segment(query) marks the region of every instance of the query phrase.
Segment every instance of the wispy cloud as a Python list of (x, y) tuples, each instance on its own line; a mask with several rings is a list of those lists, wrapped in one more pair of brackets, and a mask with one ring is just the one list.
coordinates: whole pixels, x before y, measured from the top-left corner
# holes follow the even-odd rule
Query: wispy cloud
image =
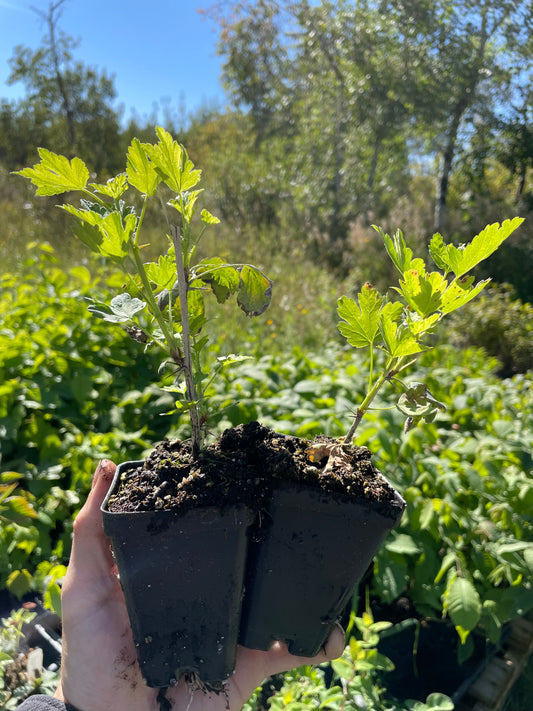
[(28, 7), (17, 4), (8, 0), (0, 0), (0, 8), (5, 8), (11, 10), (20, 11), (26, 13), (31, 11)]

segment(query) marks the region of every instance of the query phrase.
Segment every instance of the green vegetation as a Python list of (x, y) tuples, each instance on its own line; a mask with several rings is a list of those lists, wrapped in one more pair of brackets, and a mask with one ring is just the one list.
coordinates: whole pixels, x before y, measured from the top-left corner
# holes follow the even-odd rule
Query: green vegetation
[[(437, 361), (432, 351), (421, 354), (417, 374), (446, 409), (431, 423), (402, 435), (403, 417), (397, 410), (375, 409), (369, 412), (357, 432), (356, 443), (371, 445), (376, 451), (376, 464), (405, 495), (409, 506), (402, 524), (376, 558), (369, 593), (387, 602), (407, 595), (419, 614), (433, 618), (448, 617), (465, 643), (458, 646), (462, 658), (468, 656), (472, 634), (481, 634), (496, 642), (504, 622), (532, 608), (533, 532), (530, 440), (533, 431), (531, 374), (501, 380), (493, 375), (498, 363), (473, 348), (458, 352), (446, 348)], [(176, 423), (166, 415), (174, 398), (151, 383), (159, 361), (157, 353), (145, 352), (120, 329), (109, 330), (103, 321), (94, 319), (79, 296), (98, 293), (105, 302), (116, 287), (117, 278), (94, 285), (85, 266), (63, 272), (50, 248), (32, 246), (33, 257), (24, 266), (24, 281), (16, 274), (3, 277), (0, 307), (1, 330), (7, 344), (1, 354), (2, 389), (0, 393), (3, 484), (18, 484), (2, 502), (4, 509), (11, 496), (26, 501), (37, 515), (15, 505), (16, 519), (4, 515), (1, 532), (4, 555), (1, 584), (19, 596), (31, 589), (44, 594), (49, 605), (58, 607), (58, 583), (68, 557), (72, 520), (90, 485), (95, 460), (104, 456), (119, 460), (138, 457), (163, 436), (187, 434), (186, 416)], [(256, 357), (238, 365), (210, 385), (213, 434), (230, 425), (257, 418), (286, 432), (310, 437), (321, 431), (339, 437), (345, 433), (346, 412), (355, 397), (362, 397), (367, 387), (368, 359), (332, 341), (313, 354), (296, 350), (267, 355), (260, 340), (248, 354)], [(388, 405), (376, 399), (375, 408)]]
[[(75, 191), (82, 194), (81, 207), (68, 203), (61, 207), (76, 218), (75, 234), (92, 252), (120, 266), (125, 274), (126, 285), (108, 304), (91, 298), (90, 312), (108, 323), (122, 325), (131, 338), (149, 348), (155, 346), (165, 355), (161, 368), (173, 372), (172, 383), (164, 388), (178, 396), (175, 406), (178, 411), (188, 411), (190, 416), (192, 453), (196, 456), (204, 442), (210, 414), (205, 392), (223, 366), (239, 360), (238, 356), (219, 357), (213, 366), (202, 361), (210, 339), (205, 334), (206, 324), (204, 295), (211, 291), (220, 305), (236, 293), (238, 306), (249, 316), (258, 316), (268, 308), (272, 292), (272, 282), (256, 267), (246, 264), (229, 264), (218, 256), (196, 261), (198, 246), (207, 226), (219, 224), (219, 220), (205, 209), (200, 212), (201, 228), (196, 230), (192, 221), (198, 209), (197, 202), (202, 190), (196, 189), (202, 172), (195, 169), (186, 152), (162, 127), (155, 130), (159, 140), (156, 144), (142, 143), (135, 137), (128, 150), (126, 173), (120, 173), (103, 184), (89, 183), (89, 169), (79, 158), (69, 159), (40, 148), (41, 161), (32, 168), (21, 170), (18, 174), (29, 179), (37, 188), (37, 195), (51, 196)], [(162, 189), (167, 187), (173, 195), (166, 203), (179, 214), (180, 227), (176, 227), (170, 220), (167, 247), (156, 262), (144, 263), (142, 226), (149, 202), (158, 200), (163, 205)], [(136, 193), (127, 205), (123, 199), (129, 188)], [(143, 198), (138, 215), (135, 209), (135, 197)], [(139, 315), (146, 309), (151, 317), (139, 322)]]
[[(402, 233), (398, 230), (393, 238), (379, 229), (387, 252), (402, 277), (394, 289), (400, 297), (391, 302), (367, 282), (355, 300), (342, 296), (338, 303), (338, 314), (341, 319), (339, 330), (353, 348), (368, 348), (370, 365), (367, 392), (355, 414), (354, 421), (346, 437), (347, 444), (351, 442), (360, 422), (385, 384), (395, 381), (404, 391), (396, 406), (407, 416), (406, 430), (421, 421), (432, 422), (436, 414), (445, 407), (432, 396), (424, 383), (403, 384), (398, 376), (412, 365), (427, 346), (425, 340), (441, 320), (472, 301), (489, 284), (487, 280), (474, 284), (474, 277), (466, 274), (495, 251), (524, 220), (516, 219), (488, 226), (469, 243), (458, 248), (444, 243), (442, 236), (437, 233), (431, 239), (429, 251), (435, 265), (445, 273), (428, 272), (423, 258), (413, 258), (413, 251), (406, 244)], [(379, 375), (374, 376), (374, 359), (377, 352), (383, 352), (387, 358)], [(455, 277), (448, 282), (447, 277), (451, 274)]]
[[(477, 638), (498, 642), (506, 621), (533, 609), (533, 465), (532, 300), (531, 84), (526, 63), (531, 54), (531, 8), (527, 2), (464, 3), (255, 1), (217, 4), (229, 107), (223, 111), (200, 110), (193, 116), (166, 116), (164, 127), (190, 148), (190, 159), (203, 167), (212, 211), (223, 223), (201, 236), (196, 265), (216, 253), (225, 265), (261, 262), (275, 283), (275, 299), (262, 321), (250, 321), (241, 311), (207, 298), (202, 315), (212, 336), (204, 358), (221, 363), (235, 351), (251, 357), (201, 384), (211, 412), (209, 434), (252, 418), (296, 436), (346, 435), (347, 413), (366, 399), (369, 369), (391, 371), (383, 351), (370, 357), (343, 344), (336, 327), (336, 303), (358, 307), (370, 296), (386, 315), (399, 295), (386, 293), (396, 267), (383, 258), (383, 241), (369, 225), (402, 226), (412, 252), (424, 256), (435, 228), (456, 245), (507, 215), (522, 214), (526, 221), (474, 274), (468, 288), (492, 274), (500, 286), (488, 287), (425, 343), (440, 346), (438, 360), (431, 350), (419, 353), (416, 379), (403, 372), (402, 383), (415, 394), (422, 380), (431, 422), (403, 433), (403, 417), (379, 391), (355, 434), (355, 443), (373, 448), (376, 464), (408, 500), (407, 514), (377, 557), (365, 585), (370, 600), (390, 604), (404, 597), (417, 617), (447, 620), (457, 631), (459, 659), (467, 659)], [(69, 553), (73, 518), (86, 496), (97, 459), (137, 459), (165, 436), (188, 436), (187, 411), (176, 417), (176, 394), (163, 389), (172, 377), (166, 370), (154, 381), (162, 356), (87, 312), (86, 298), (107, 317), (118, 315), (108, 305), (125, 283), (117, 264), (77, 247), (67, 207), (71, 196), (35, 198), (29, 185), (9, 173), (35, 162), (38, 148), (81, 158), (91, 175), (91, 202), (99, 204), (118, 183), (128, 145), (141, 162), (154, 130), (135, 119), (121, 126), (111, 78), (76, 61), (76, 44), (58, 29), (60, 2), (45, 16), (46, 34), (41, 48), (16, 48), (11, 62), (12, 82), (23, 81), (27, 94), (18, 102), (0, 99), (0, 335), (0, 589), (18, 598), (32, 591), (59, 612), (61, 581)], [(283, 676), (271, 701), (271, 708), (387, 709), (387, 660), (376, 651), (377, 637), (388, 632), (354, 601), (345, 656), (333, 666), (295, 671)], [(167, 217), (157, 204), (143, 211), (142, 187), (132, 203), (142, 220), (143, 261), (159, 266), (159, 254), (169, 249)], [(427, 700), (393, 705), (423, 711), (450, 708), (448, 699), (432, 694)], [(432, 242), (438, 268), (455, 273), (448, 245)], [(12, 657), (15, 633), (2, 639), (3, 668)], [(153, 326), (145, 308), (136, 327), (147, 334)], [(248, 707), (261, 708), (260, 691)], [(111, 214), (120, 208), (111, 194)]]

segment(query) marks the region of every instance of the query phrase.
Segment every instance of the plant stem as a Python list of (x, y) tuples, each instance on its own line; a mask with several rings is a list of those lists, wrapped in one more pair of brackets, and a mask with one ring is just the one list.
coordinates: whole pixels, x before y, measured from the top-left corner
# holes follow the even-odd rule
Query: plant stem
[(169, 328), (158, 306), (153, 294), (140, 254), (138, 247), (132, 244), (132, 251), (136, 269), (141, 279), (143, 287), (143, 295), (148, 302), (150, 310), (154, 316), (169, 345), (170, 355), (175, 359), (179, 349), (177, 341), (171, 328)]
[[(351, 444), (357, 429), (363, 417), (368, 410), (371, 404), (383, 386), (390, 378), (393, 372), (395, 373), (400, 364), (402, 359), (398, 359), (392, 357), (387, 362), (384, 368), (383, 372), (370, 389), (364, 398), (360, 406), (357, 410), (352, 424), (344, 440), (345, 444)], [(393, 367), (396, 361), (396, 367)]]
[(200, 450), (201, 430), (192, 365), (188, 304), (188, 283), (184, 265), (180, 236), (176, 227), (172, 225), (171, 230), (172, 239), (175, 249), (175, 257), (177, 272), (182, 331), (183, 363), (187, 398), (190, 404), (191, 438), (191, 445), (193, 458), (197, 457)]

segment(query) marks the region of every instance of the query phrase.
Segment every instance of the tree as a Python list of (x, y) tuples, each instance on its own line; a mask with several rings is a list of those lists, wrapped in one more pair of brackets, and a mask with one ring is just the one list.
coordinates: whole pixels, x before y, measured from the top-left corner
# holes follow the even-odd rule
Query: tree
[(421, 117), (429, 140), (440, 158), (436, 184), (434, 229), (438, 231), (445, 229), (447, 221), (447, 201), (450, 179), (460, 149), (469, 143), (476, 132), (486, 133), (487, 128), (497, 124), (496, 117), (504, 111), (509, 100), (519, 84), (527, 80), (523, 65), (530, 63), (532, 34), (533, 9), (527, 0), (512, 2), (508, 0), (464, 0), (460, 2), (404, 0), (401, 2), (381, 2), (382, 9), (394, 18), (402, 34), (417, 45), (426, 104), (430, 109), (430, 116)]
[[(426, 167), (434, 160), (435, 199), (434, 226), (438, 231), (446, 227), (449, 186), (453, 172), (467, 158), (470, 148), (485, 147), (494, 152), (493, 133), (509, 118), (507, 108), (521, 86), (527, 86), (533, 38), (533, 8), (528, 0), (468, 0), (460, 2), (445, 0), (324, 0), (312, 3), (308, 0), (253, 0), (220, 4), (214, 9), (222, 28), (220, 51), (224, 58), (223, 74), (238, 106), (249, 112), (261, 128), (259, 138), (276, 136), (285, 141), (292, 183), (290, 194), (311, 224), (331, 242), (345, 245), (352, 221), (385, 216), (397, 197), (405, 193), (415, 146), (424, 148), (423, 162)], [(482, 177), (483, 151), (477, 153)]]
[[(259, 146), (283, 156), (283, 170), (287, 177), (283, 196), (299, 211), (300, 219), (321, 244), (331, 265), (340, 266), (346, 256), (351, 226), (358, 217), (365, 219), (384, 213), (395, 199), (391, 186), (401, 186), (407, 164), (407, 152), (403, 129), (411, 111), (399, 86), (403, 83), (404, 65), (401, 46), (384, 18), (378, 18), (372, 3), (358, 3), (356, 8), (349, 2), (323, 2), (317, 5), (300, 0), (275, 3), (257, 0), (253, 2), (218, 5), (215, 11), (222, 28), (220, 50), (224, 58), (223, 72), (226, 84), (238, 106), (249, 112), (256, 126)], [(375, 26), (374, 36), (368, 36), (368, 26)], [(276, 142), (284, 148), (273, 148)]]
[[(116, 95), (113, 80), (106, 75), (73, 59), (73, 53), (78, 44), (59, 29), (58, 24), (65, 0), (58, 0), (50, 3), (47, 13), (38, 12), (46, 23), (47, 30), (41, 46), (35, 50), (20, 45), (15, 48), (10, 63), (11, 70), (8, 83), (22, 82), (26, 89), (26, 96), (18, 102), (1, 105), (5, 123), (15, 127), (22, 116), (24, 125), (31, 123), (30, 134), (39, 136), (39, 144), (58, 152), (83, 155), (96, 173), (114, 172), (120, 164), (122, 152), (119, 140), (119, 115), (111, 104)], [(24, 163), (29, 156), (20, 156), (16, 158)], [(9, 155), (5, 155), (8, 167), (12, 167)], [(28, 146), (28, 141), (22, 137), (22, 144)], [(4, 154), (9, 153), (4, 145)]]

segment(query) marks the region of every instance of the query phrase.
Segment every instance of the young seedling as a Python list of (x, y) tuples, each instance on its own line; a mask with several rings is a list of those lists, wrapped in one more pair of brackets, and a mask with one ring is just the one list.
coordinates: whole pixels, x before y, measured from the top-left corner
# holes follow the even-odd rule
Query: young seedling
[[(428, 271), (423, 259), (413, 257), (413, 251), (407, 245), (401, 230), (391, 237), (380, 228), (375, 228), (381, 236), (388, 254), (401, 275), (398, 286), (392, 287), (398, 297), (393, 300), (380, 293), (369, 283), (364, 284), (356, 300), (342, 296), (338, 302), (339, 330), (353, 348), (367, 348), (370, 355), (370, 367), (367, 392), (357, 410), (344, 442), (350, 444), (362, 419), (385, 384), (392, 381), (399, 383), (403, 390), (396, 407), (407, 416), (405, 430), (422, 421), (431, 422), (439, 410), (445, 410), (444, 405), (433, 397), (424, 383), (417, 382), (406, 384), (397, 377), (417, 360), (420, 354), (430, 348), (425, 339), (442, 319), (471, 301), (486, 287), (490, 279), (475, 282), (474, 276), (467, 274), (477, 265), (492, 254), (523, 223), (523, 218), (516, 218), (489, 225), (467, 244), (458, 246), (445, 244), (441, 235), (437, 233), (431, 239), (429, 253), (438, 271)], [(378, 374), (374, 373), (376, 356), (380, 351), (385, 354), (383, 366)]]
[[(215, 375), (225, 364), (241, 360), (237, 355), (219, 358), (212, 370), (206, 370), (203, 361), (209, 339), (204, 333), (206, 322), (204, 296), (211, 291), (220, 304), (234, 294), (241, 309), (249, 316), (257, 316), (265, 311), (271, 300), (272, 282), (256, 267), (245, 264), (229, 264), (219, 257), (195, 260), (199, 243), (206, 229), (220, 221), (205, 209), (201, 210), (199, 223), (194, 219), (198, 211), (200, 170), (195, 169), (185, 150), (163, 128), (157, 127), (158, 143), (142, 143), (135, 137), (128, 149), (126, 170), (102, 184), (89, 182), (89, 170), (82, 160), (76, 157), (71, 160), (45, 149), (39, 149), (40, 163), (16, 173), (30, 180), (37, 188), (36, 195), (49, 196), (75, 192), (82, 194), (79, 206), (69, 203), (59, 206), (76, 219), (76, 235), (89, 249), (119, 265), (125, 272), (127, 281), (123, 291), (106, 304), (94, 300), (88, 308), (96, 316), (123, 327), (133, 339), (149, 347), (155, 344), (164, 354), (163, 368), (170, 368), (174, 375), (173, 384), (166, 389), (177, 394), (176, 409), (181, 412), (188, 411), (190, 417), (192, 454), (196, 456), (202, 446), (206, 422), (209, 415), (206, 392)], [(149, 203), (161, 199), (169, 190), (173, 195), (166, 203), (175, 211), (179, 226), (170, 225), (166, 251), (155, 261), (144, 263), (142, 255), (141, 231)], [(129, 189), (134, 193), (127, 204), (123, 198)], [(140, 211), (134, 206), (141, 196)]]

